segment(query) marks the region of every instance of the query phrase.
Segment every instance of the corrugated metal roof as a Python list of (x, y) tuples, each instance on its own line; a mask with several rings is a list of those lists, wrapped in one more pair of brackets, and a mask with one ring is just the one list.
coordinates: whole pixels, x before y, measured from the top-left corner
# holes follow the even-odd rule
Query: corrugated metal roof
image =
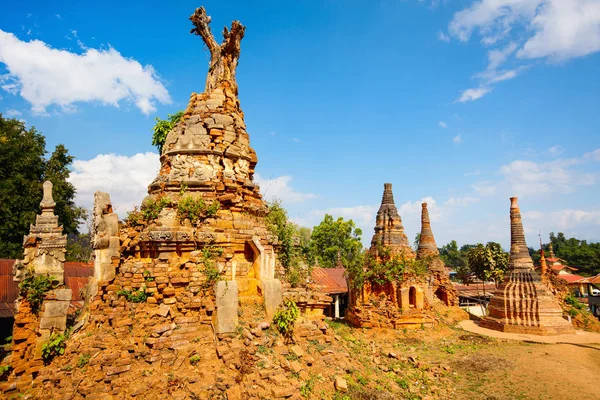
[(584, 279), (586, 279), (582, 276), (571, 274), (558, 274), (557, 277), (567, 282), (568, 283), (574, 283), (579, 281)]
[(323, 292), (327, 294), (347, 293), (348, 291), (344, 268), (317, 268), (312, 269), (312, 277), (315, 283), (321, 287)]
[[(14, 302), (18, 296), (18, 282), (13, 281), (12, 267), (15, 261), (11, 259), (0, 259), (0, 318), (12, 317), (14, 314)], [(72, 304), (75, 308), (80, 308), (83, 300), (80, 294), (80, 290), (87, 284), (89, 277), (93, 276), (93, 263), (71, 262), (65, 262), (65, 284), (73, 291)]]
[(468, 297), (476, 297), (483, 296), (485, 287), (485, 292), (486, 296), (491, 295), (494, 290), (496, 290), (496, 285), (492, 282), (488, 282), (483, 285), (479, 282), (477, 283), (473, 283), (469, 285), (453, 283), (454, 287), (458, 290), (459, 296)]

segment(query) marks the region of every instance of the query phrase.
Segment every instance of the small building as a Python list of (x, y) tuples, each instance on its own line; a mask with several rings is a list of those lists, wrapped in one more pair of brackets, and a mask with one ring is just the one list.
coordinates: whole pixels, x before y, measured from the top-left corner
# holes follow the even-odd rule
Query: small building
[(317, 267), (312, 270), (312, 278), (316, 286), (318, 286), (320, 291), (333, 299), (330, 305), (324, 309), (325, 316), (336, 319), (343, 318), (348, 304), (348, 287), (345, 268), (341, 267), (335, 268), (321, 268)]
[(480, 316), (485, 316), (487, 306), (493, 295), (493, 291), (496, 290), (496, 286), (494, 282), (487, 282), (483, 284), (480, 282), (472, 282), (474, 283), (467, 284), (453, 283), (458, 292), (459, 300), (459, 307), (473, 315)]

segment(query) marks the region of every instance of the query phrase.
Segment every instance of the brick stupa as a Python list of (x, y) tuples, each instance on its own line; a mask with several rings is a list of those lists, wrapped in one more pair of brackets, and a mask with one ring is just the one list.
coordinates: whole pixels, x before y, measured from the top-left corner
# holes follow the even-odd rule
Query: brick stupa
[[(435, 320), (429, 315), (428, 310), (433, 301), (433, 295), (430, 274), (419, 276), (405, 272), (403, 277), (399, 279), (382, 283), (367, 280), (359, 287), (353, 288), (350, 293), (349, 307), (346, 313), (346, 318), (353, 326), (366, 328), (375, 327), (383, 327), (399, 329), (435, 325)], [(385, 183), (381, 205), (377, 213), (374, 233), (364, 269), (370, 268), (369, 259), (373, 259), (377, 262), (383, 261), (387, 258), (397, 258), (407, 260), (414, 260), (416, 256), (408, 241), (400, 216), (394, 202), (391, 183)]]
[(558, 302), (534, 270), (532, 260), (529, 254), (525, 239), (521, 216), (516, 197), (512, 197), (510, 209), (511, 231), (511, 244), (509, 265), (503, 282), (494, 293), (493, 297), (488, 307), (489, 314), (479, 324), (484, 327), (506, 332), (544, 335), (565, 334), (574, 332), (572, 324), (562, 317), (562, 310)]
[(432, 289), (436, 297), (449, 306), (458, 306), (458, 293), (455, 287), (450, 281), (449, 276), (444, 263), (440, 256), (431, 227), (429, 213), (427, 207), (427, 202), (422, 202), (421, 231), (419, 238), (419, 245), (417, 251), (417, 259), (426, 261), (432, 280)]
[(401, 218), (395, 205), (394, 200), (391, 183), (384, 183), (384, 191), (381, 204), (376, 216), (375, 232), (372, 239), (370, 250), (376, 252), (379, 246), (389, 247), (394, 253), (403, 254), (407, 257), (414, 258), (414, 253), (410, 246), (408, 239), (405, 233)]

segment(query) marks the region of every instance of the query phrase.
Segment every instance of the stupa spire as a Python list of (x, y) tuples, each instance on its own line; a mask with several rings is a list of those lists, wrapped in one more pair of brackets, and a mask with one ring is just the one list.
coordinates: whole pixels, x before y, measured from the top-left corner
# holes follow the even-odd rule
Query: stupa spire
[(422, 205), (421, 226), (421, 232), (419, 238), (419, 244), (417, 252), (417, 257), (420, 258), (433, 255), (439, 255), (439, 251), (436, 244), (433, 233), (431, 228), (430, 219), (427, 207), (427, 203), (423, 201)]
[(556, 258), (553, 248), (553, 245), (551, 241), (549, 244), (549, 254), (550, 258)]
[(402, 221), (394, 202), (392, 187), (392, 183), (384, 183), (384, 190), (381, 205), (377, 213), (376, 220), (375, 233), (372, 239), (371, 248), (374, 249), (381, 245), (389, 247), (397, 250), (405, 247), (410, 248), (407, 236), (405, 235)]
[(547, 270), (547, 266), (544, 252), (542, 244), (541, 235), (540, 236), (540, 273), (543, 278), (546, 274)]
[(510, 209), (511, 233), (511, 242), (510, 255), (509, 270), (522, 269), (533, 269), (533, 263), (529, 253), (525, 239), (520, 210), (518, 204), (518, 197), (510, 197), (511, 204)]

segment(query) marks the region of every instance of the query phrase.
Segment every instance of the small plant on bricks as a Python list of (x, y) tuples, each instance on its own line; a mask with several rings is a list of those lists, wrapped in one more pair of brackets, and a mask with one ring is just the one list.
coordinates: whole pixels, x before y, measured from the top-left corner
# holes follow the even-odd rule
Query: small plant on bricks
[(117, 292), (117, 295), (121, 296), (125, 296), (128, 302), (129, 301), (135, 303), (140, 303), (145, 302), (148, 297), (148, 293), (145, 292), (145, 288), (141, 289), (143, 290), (131, 291), (125, 290), (121, 290)]
[(201, 361), (201, 357), (198, 355), (192, 355), (189, 359), (191, 365), (195, 365)]
[(27, 299), (31, 306), (33, 311), (37, 313), (48, 291), (52, 290), (54, 286), (52, 277), (43, 275), (35, 276), (31, 273), (19, 283), (20, 294)]
[(47, 342), (43, 344), (42, 349), (42, 357), (45, 362), (49, 362), (56, 356), (64, 354), (66, 343), (65, 344), (66, 339), (65, 335), (61, 333), (52, 333)]
[(287, 341), (291, 340), (293, 332), (295, 322), (299, 315), (299, 310), (295, 302), (290, 299), (286, 299), (282, 304), (279, 309), (274, 316), (273, 322), (277, 329)]

